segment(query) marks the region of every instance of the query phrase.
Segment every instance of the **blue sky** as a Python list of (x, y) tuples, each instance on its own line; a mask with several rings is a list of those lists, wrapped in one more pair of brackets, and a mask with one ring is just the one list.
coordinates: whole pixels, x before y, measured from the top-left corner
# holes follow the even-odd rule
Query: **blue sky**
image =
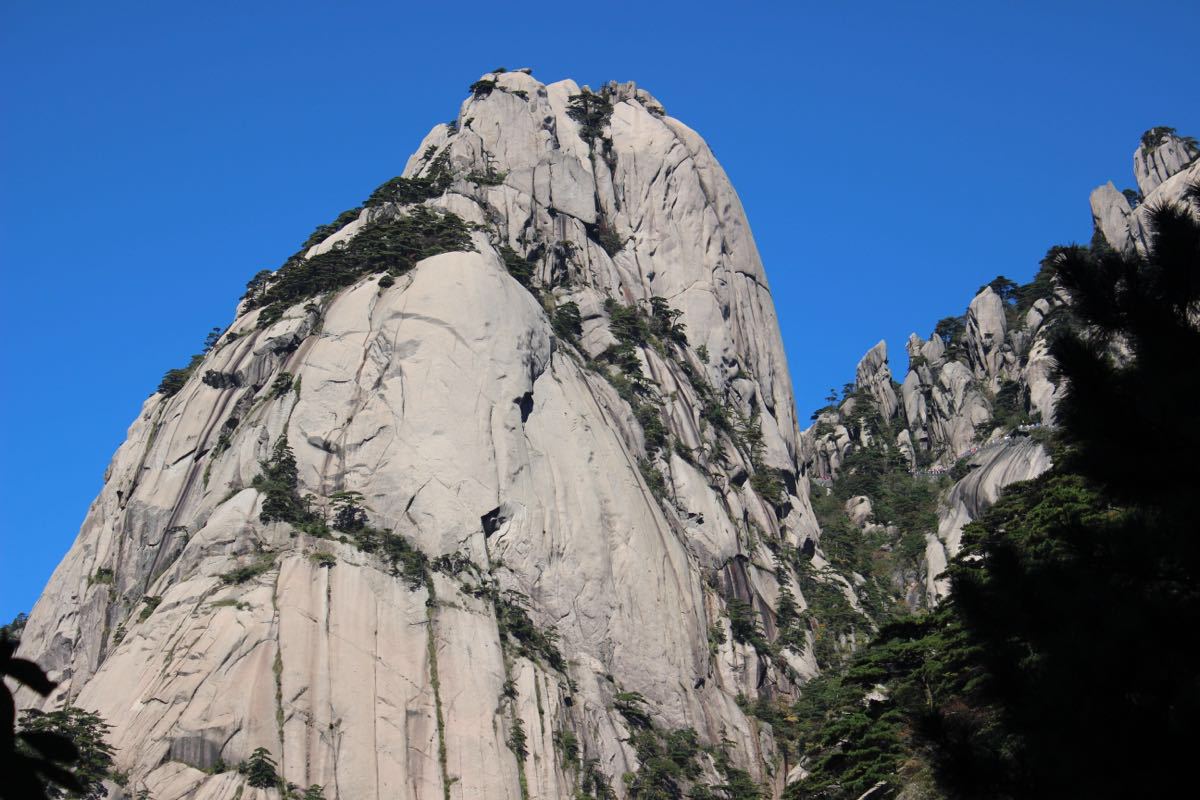
[(802, 418), (852, 375), (857, 358), (882, 337), (902, 370), (904, 337), (964, 308), (975, 289), (999, 273), (1027, 281), (1049, 245), (1091, 237), (1087, 192), (1106, 181), (1132, 186), (1130, 156), (1143, 129), (1161, 123), (1200, 136), (1194, 48), (1186, 41), (1200, 26), (1200, 4), (1159, 1), (1152, 12), (1116, 2), (1000, 3), (488, 3), (138, 3), (6, 3), (0, 11), (0, 302), (7, 333), (0, 342), (0, 406), (6, 426), (0, 481), (0, 620), (28, 609), (71, 542), (129, 423), (166, 369), (185, 364), (211, 326), (226, 325), (249, 276), (279, 264), (314, 229), (397, 173), (432, 123), (452, 118), (471, 81), (496, 66), (531, 66), (541, 80), (636, 80), (709, 141), (739, 191), (761, 250), (778, 309)]

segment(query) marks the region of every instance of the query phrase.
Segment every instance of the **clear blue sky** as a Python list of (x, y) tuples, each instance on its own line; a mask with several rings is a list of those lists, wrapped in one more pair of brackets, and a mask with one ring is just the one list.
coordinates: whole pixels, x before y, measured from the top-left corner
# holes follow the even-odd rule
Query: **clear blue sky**
[(1130, 156), (1143, 129), (1163, 123), (1200, 136), (1194, 40), (1200, 17), (1197, 2), (1157, 2), (1152, 10), (1116, 2), (910, 3), (514, 3), (280, 2), (139, 3), (109, 2), (4, 3), (0, 15), (0, 301), (7, 332), (0, 342), (0, 393), (5, 431), (0, 488), (0, 621), (29, 608), (73, 539), (125, 430), (166, 369), (185, 364), (211, 326), (227, 324), (248, 277), (277, 265), (312, 231), (398, 172), (431, 124), (453, 117), (469, 83), (495, 66), (531, 66), (541, 80), (636, 80), (709, 141), (741, 195), (762, 253), (778, 309), (803, 421), (829, 388), (850, 381), (857, 358), (878, 339), (887, 338), (902, 369), (904, 338), (962, 310), (976, 288), (999, 273), (1026, 281), (1050, 244), (1090, 238), (1089, 190), (1108, 180), (1132, 186)]

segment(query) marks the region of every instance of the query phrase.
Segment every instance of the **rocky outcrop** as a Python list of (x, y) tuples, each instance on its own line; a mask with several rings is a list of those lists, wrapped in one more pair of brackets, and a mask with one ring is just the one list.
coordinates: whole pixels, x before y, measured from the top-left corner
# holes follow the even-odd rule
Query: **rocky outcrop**
[(1043, 446), (1035, 440), (1023, 437), (1011, 437), (987, 446), (968, 458), (969, 474), (954, 484), (940, 506), (937, 532), (926, 534), (926, 589), (928, 602), (933, 603), (949, 592), (947, 580), (937, 578), (944, 570), (949, 559), (960, 550), (962, 528), (994, 503), (1005, 486), (1034, 478), (1051, 468), (1051, 460)]
[(1110, 182), (1094, 190), (1090, 197), (1094, 225), (1111, 247), (1124, 252), (1133, 248), (1145, 252), (1149, 240), (1148, 215), (1150, 210), (1163, 203), (1179, 202), (1188, 186), (1200, 182), (1200, 148), (1193, 139), (1177, 135), (1171, 128), (1155, 128), (1145, 133), (1139, 146), (1133, 153), (1133, 171), (1140, 190), (1133, 203)]
[(1101, 232), (1107, 242), (1116, 249), (1122, 250), (1131, 246), (1130, 220), (1133, 210), (1127, 198), (1111, 181), (1091, 191), (1090, 202), (1094, 227)]
[(1188, 187), (1200, 184), (1200, 161), (1193, 161), (1191, 165), (1172, 175), (1156, 187), (1137, 208), (1131, 216), (1129, 226), (1131, 243), (1141, 252), (1146, 252), (1150, 239), (1149, 210), (1160, 204), (1169, 203), (1182, 203)]
[(1007, 324), (1005, 303), (991, 287), (985, 287), (970, 303), (966, 317), (966, 330), (964, 340), (968, 361), (972, 366), (975, 377), (984, 381), (994, 392), (1001, 377), (1014, 359), (1011, 347), (1006, 347)]
[[(826, 491), (856, 448), (893, 447), (914, 474), (938, 478), (967, 471), (966, 476), (948, 486), (939, 502), (937, 530), (921, 531), (926, 540), (924, 586), (925, 602), (935, 602), (949, 590), (944, 580), (936, 579), (959, 549), (962, 527), (994, 502), (1005, 485), (1035, 477), (1050, 467), (1050, 457), (1035, 437), (1041, 427), (1053, 427), (1060, 389), (1049, 344), (1054, 326), (1070, 304), (1070, 298), (1055, 286), (1048, 271), (1021, 289), (1000, 279), (978, 291), (962, 317), (945, 319), (928, 341), (911, 334), (906, 346), (910, 366), (895, 396), (883, 341), (866, 354), (857, 366), (854, 391), (839, 403), (821, 410), (802, 438), (802, 453), (809, 472), (820, 477), (818, 491)], [(1094, 224), (1108, 246), (1126, 251), (1147, 249), (1150, 211), (1162, 204), (1184, 202), (1188, 187), (1200, 185), (1200, 151), (1193, 141), (1161, 127), (1147, 132), (1134, 156), (1134, 173), (1145, 197), (1119, 192), (1111, 182), (1095, 189), (1090, 198)], [(845, 512), (856, 526), (871, 503), (870, 497), (855, 497)]]
[(894, 416), (898, 407), (898, 403), (891, 371), (888, 365), (887, 348), (886, 342), (882, 340), (866, 353), (857, 366), (856, 373), (856, 385), (867, 392), (874, 400), (880, 411), (887, 418)]
[(1162, 184), (1194, 162), (1200, 154), (1200, 149), (1194, 139), (1179, 136), (1172, 128), (1153, 128), (1144, 134), (1141, 145), (1133, 152), (1133, 169), (1135, 178), (1142, 195), (1148, 197)]
[[(466, 221), (470, 243), (382, 276), (386, 263), (329, 290), (267, 308), (247, 299), (229, 329), (176, 393), (149, 397), (115, 456), (77, 539), (30, 616), (21, 647), (62, 683), (55, 698), (100, 711), (111, 724), (118, 766), (157, 800), (249, 796), (235, 765), (260, 745), (272, 751), (287, 782), (323, 785), (332, 798), (571, 798), (587, 772), (626, 796), (625, 774), (639, 769), (623, 704), (639, 703), (660, 730), (691, 728), (773, 792), (783, 787), (769, 728), (747, 717), (737, 700), (790, 692), (816, 665), (803, 646), (772, 658), (732, 631), (726, 608), (736, 600), (769, 639), (781, 586), (806, 605), (792, 569), (771, 552), (811, 552), (819, 534), (808, 500), (790, 382), (766, 278), (738, 198), (705, 143), (636, 85), (611, 85), (593, 95), (569, 80), (547, 85), (520, 71), (484, 75), (452, 124), (436, 125), (404, 168), (406, 192), (438, 185), (425, 199), (383, 194), (318, 236), (285, 270), (354, 249), (357, 238), (410, 218), (419, 205)], [(288, 474), (287, 447), (294, 455), (294, 496), (286, 522), (266, 505)], [(699, 755), (702, 782), (722, 780), (714, 760)], [(563, 754), (569, 733), (578, 754)]]

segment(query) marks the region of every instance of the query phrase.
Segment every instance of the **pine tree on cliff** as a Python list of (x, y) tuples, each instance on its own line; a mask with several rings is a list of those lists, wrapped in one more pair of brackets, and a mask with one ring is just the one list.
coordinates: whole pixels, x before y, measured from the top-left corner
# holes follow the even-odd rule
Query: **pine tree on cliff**
[[(988, 735), (989, 745), (1007, 752), (980, 752), (981, 729), (962, 737), (943, 735), (938, 755), (944, 783), (959, 796), (980, 772), (981, 762), (1002, 760), (1009, 766), (987, 797), (1172, 797), (1183, 788), (1196, 718), (1200, 715), (1200, 673), (1194, 662), (1195, 631), (1200, 630), (1200, 537), (1197, 533), (1194, 493), (1200, 482), (1200, 371), (1195, 368), (1200, 346), (1200, 225), (1185, 206), (1165, 205), (1151, 211), (1151, 249), (1146, 255), (1068, 248), (1058, 256), (1057, 276), (1071, 294), (1077, 321), (1052, 346), (1068, 390), (1057, 408), (1064, 451), (1054, 472), (1017, 488), (964, 534), (967, 556), (953, 569), (954, 603), (988, 670), (985, 696), (999, 711), (1000, 736)], [(1189, 192), (1188, 200), (1200, 207), (1199, 185)]]

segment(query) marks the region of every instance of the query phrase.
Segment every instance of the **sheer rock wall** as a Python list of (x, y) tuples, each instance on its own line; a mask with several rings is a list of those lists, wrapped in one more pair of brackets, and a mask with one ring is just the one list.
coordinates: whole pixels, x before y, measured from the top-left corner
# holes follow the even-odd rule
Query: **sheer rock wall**
[[(547, 85), (520, 71), (487, 75), (450, 125), (436, 125), (404, 168), (408, 178), (427, 174), (439, 157), (456, 175), (448, 190), (425, 203), (473, 222), (473, 251), (434, 255), (385, 287), (376, 274), (292, 308), (265, 328), (247, 304), (178, 394), (150, 396), (135, 420), (74, 543), (31, 614), (21, 649), (62, 682), (56, 696), (100, 712), (112, 724), (118, 765), (157, 799), (254, 797), (233, 767), (260, 745), (272, 751), (287, 782), (324, 785), (327, 798), (571, 798), (580, 786), (582, 762), (568, 763), (555, 739), (573, 731), (581, 754), (621, 797), (624, 774), (638, 770), (627, 719), (613, 709), (617, 692), (637, 692), (662, 730), (689, 727), (777, 793), (788, 768), (778, 763), (769, 728), (745, 716), (735, 699), (790, 692), (817, 669), (811, 653), (788, 650), (773, 660), (733, 637), (724, 607), (734, 598), (748, 602), (766, 636), (775, 637), (774, 608), (783, 583), (805, 604), (795, 577), (767, 549), (815, 544), (818, 534), (798, 461), (798, 432), (790, 380), (766, 278), (738, 197), (704, 141), (633, 84), (604, 87), (612, 112), (599, 139), (587, 141), (568, 109), (581, 88), (569, 80)], [(301, 494), (327, 515), (335, 492), (360, 492), (371, 525), (400, 533), (429, 557), (454, 556), (462, 570), (435, 569), (424, 585), (395, 574), (378, 554), (259, 518), (264, 496), (252, 483), (281, 437), (295, 452)], [(648, 310), (650, 297), (663, 298), (686, 327), (687, 344), (636, 350), (672, 444), (653, 454), (634, 410), (592, 362), (613, 342), (605, 300)], [(485, 590), (520, 593), (536, 628), (556, 635), (563, 669), (519, 651)], [(408, 212), (405, 206), (372, 205), (308, 251), (309, 257), (343, 246), (368, 225)], [(761, 434), (761, 448), (701, 418), (706, 391), (735, 419), (752, 420)], [(540, 300), (508, 274), (499, 251), (505, 244), (533, 261)], [(551, 314), (568, 301), (579, 305), (584, 332), (577, 345), (553, 334)], [(780, 498), (760, 498), (747, 477), (770, 469), (784, 487)], [(518, 719), (527, 737), (527, 758), (509, 745)], [(645, 465), (664, 476), (665, 494), (656, 498)], [(261, 567), (242, 582), (221, 579), (237, 567)], [(283, 373), (294, 376), (294, 390), (272, 390)], [(712, 757), (703, 777), (718, 781)]]

